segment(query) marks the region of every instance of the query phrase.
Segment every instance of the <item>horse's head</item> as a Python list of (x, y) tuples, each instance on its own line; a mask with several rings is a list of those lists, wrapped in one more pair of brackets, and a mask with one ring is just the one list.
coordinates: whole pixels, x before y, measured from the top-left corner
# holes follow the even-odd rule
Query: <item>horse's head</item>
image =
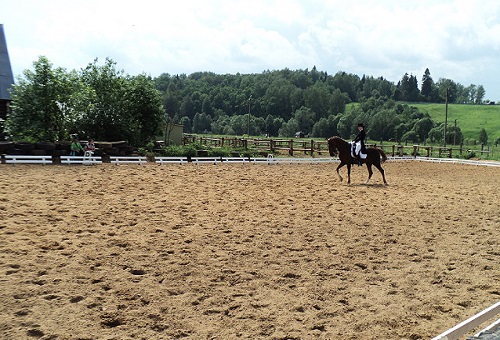
[(329, 153), (331, 157), (336, 157), (337, 155), (337, 150), (338, 152), (337, 145), (337, 141), (335, 137), (332, 137), (327, 140), (328, 142)]

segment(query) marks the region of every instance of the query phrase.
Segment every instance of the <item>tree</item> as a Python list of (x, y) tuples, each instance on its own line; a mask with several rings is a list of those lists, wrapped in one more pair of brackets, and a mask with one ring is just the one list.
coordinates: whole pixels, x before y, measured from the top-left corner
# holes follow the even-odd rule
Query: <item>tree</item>
[(321, 137), (326, 138), (334, 136), (338, 134), (337, 129), (338, 120), (340, 119), (341, 115), (331, 115), (326, 118), (321, 118), (314, 126), (312, 132), (312, 137)]
[(429, 116), (422, 118), (415, 122), (414, 129), (419, 140), (417, 141), (425, 141), (428, 137), (429, 131), (434, 127), (434, 123)]
[(7, 118), (5, 131), (13, 140), (38, 141), (54, 141), (66, 139), (77, 115), (75, 106), (78, 102), (78, 95), (73, 95), (73, 91), (77, 92), (78, 82), (74, 73), (69, 73), (63, 68), (54, 68), (46, 57), (40, 55), (39, 60), (33, 63), (34, 71), (25, 70), (24, 75), (13, 87), (11, 111)]
[(212, 119), (211, 118), (208, 114), (204, 113), (196, 113), (193, 120), (193, 132), (198, 133), (203, 133), (211, 130)]
[(155, 87), (153, 80), (149, 76), (143, 75), (131, 77), (125, 75), (123, 71), (116, 69), (116, 63), (107, 57), (103, 66), (99, 66), (97, 58), (80, 72), (80, 78), (82, 83), (91, 90), (85, 99), (88, 104), (79, 121), (79, 126), (90, 138), (109, 141), (125, 140), (134, 145), (141, 145), (150, 140), (156, 135), (160, 133), (160, 126), (165, 127), (167, 123), (162, 104), (162, 95)]
[(81, 129), (88, 132), (92, 132), (92, 138), (100, 140), (114, 141), (123, 140), (125, 136), (131, 135), (130, 131), (137, 131), (139, 126), (127, 115), (130, 113), (124, 110), (125, 96), (126, 89), (124, 73), (116, 69), (116, 63), (107, 57), (103, 66), (98, 65), (98, 59), (96, 59), (81, 71), (81, 78), (84, 83), (92, 89), (92, 97), (88, 99), (91, 103), (81, 122)]
[(402, 100), (406, 101), (415, 102), (419, 100), (419, 96), (418, 83), (416, 77), (412, 75), (408, 76), (406, 72), (400, 83), (400, 88), (402, 96)]
[(169, 136), (174, 123), (174, 119), (164, 113), (162, 103), (162, 95), (155, 87), (150, 77), (145, 75), (139, 75), (132, 77), (128, 77), (125, 86), (125, 92), (124, 97), (125, 103), (123, 107), (125, 116), (130, 117), (130, 125), (137, 126), (137, 130), (127, 129), (124, 132), (128, 133), (127, 139), (134, 145), (142, 145), (151, 140), (158, 134), (160, 125), (163, 124), (164, 128), (164, 134)]
[(483, 127), (480, 131), (479, 136), (479, 142), (483, 145), (487, 145), (488, 141), (488, 136), (486, 131)]
[(457, 83), (450, 79), (443, 79), (443, 78), (438, 80), (437, 84), (436, 84), (439, 89), (439, 95), (441, 99), (440, 100), (441, 102), (445, 102), (446, 98), (446, 93), (448, 93), (448, 103), (456, 103), (458, 91), (457, 87)]
[(326, 85), (322, 82), (316, 82), (314, 85), (305, 90), (304, 98), (305, 106), (315, 112), (318, 116), (318, 118), (325, 117), (329, 115), (331, 107), (331, 96)]
[(184, 132), (189, 133), (193, 132), (192, 131), (192, 127), (191, 120), (187, 117), (185, 116), (180, 119), (180, 123), (181, 125), (182, 123)]
[(298, 125), (298, 129), (294, 132), (301, 131), (309, 135), (312, 131), (313, 126), (316, 121), (316, 113), (311, 110), (310, 108), (306, 107), (302, 107), (295, 111), (293, 117), (295, 121), (296, 121)]
[[(454, 142), (457, 144), (461, 144), (463, 140), (463, 135), (460, 128), (457, 126), (452, 126), (447, 128), (446, 144), (454, 144)], [(440, 143), (443, 141), (444, 133), (444, 123), (440, 123), (440, 124), (436, 126), (429, 131), (428, 138), (432, 143)]]
[(298, 122), (295, 118), (291, 118), (288, 122), (284, 123), (279, 130), (279, 135), (283, 137), (294, 137), (296, 132), (301, 130)]
[(432, 101), (433, 93), (434, 82), (431, 76), (430, 77), (430, 72), (428, 68), (427, 67), (422, 78), (421, 95), (425, 101), (429, 102)]
[(265, 131), (267, 132), (268, 136), (278, 136), (279, 134), (279, 130), (282, 126), (284, 124), (284, 120), (282, 118), (276, 117), (271, 116), (273, 115), (269, 115), (266, 117), (265, 124)]
[(483, 101), (485, 94), (485, 90), (483, 86), (481, 85), (479, 85), (476, 90), (475, 103), (477, 104), (481, 104)]
[(415, 131), (411, 130), (411, 131), (406, 132), (402, 137), (401, 139), (406, 142), (419, 142), (419, 138)]

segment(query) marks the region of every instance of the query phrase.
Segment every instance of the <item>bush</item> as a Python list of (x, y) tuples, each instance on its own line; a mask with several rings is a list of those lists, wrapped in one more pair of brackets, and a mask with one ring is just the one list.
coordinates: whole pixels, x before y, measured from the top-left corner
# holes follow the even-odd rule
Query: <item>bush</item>
[[(228, 147), (220, 148), (215, 148), (198, 143), (194, 143), (186, 145), (172, 145), (164, 146), (157, 152), (158, 156), (173, 157), (194, 157), (198, 156), (198, 151), (202, 150), (210, 157), (255, 157), (259, 155), (259, 151), (255, 149), (232, 148)], [(137, 149), (141, 155), (146, 155), (149, 151), (149, 146)]]
[(470, 151), (466, 156), (467, 159), (475, 158), (476, 157), (476, 153), (474, 151)]

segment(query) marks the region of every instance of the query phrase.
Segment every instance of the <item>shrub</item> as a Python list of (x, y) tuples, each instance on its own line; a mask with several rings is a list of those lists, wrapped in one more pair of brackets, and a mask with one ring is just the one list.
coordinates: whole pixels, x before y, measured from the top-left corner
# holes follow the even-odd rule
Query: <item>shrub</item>
[(466, 156), (467, 159), (475, 158), (476, 157), (476, 153), (474, 151), (470, 151)]

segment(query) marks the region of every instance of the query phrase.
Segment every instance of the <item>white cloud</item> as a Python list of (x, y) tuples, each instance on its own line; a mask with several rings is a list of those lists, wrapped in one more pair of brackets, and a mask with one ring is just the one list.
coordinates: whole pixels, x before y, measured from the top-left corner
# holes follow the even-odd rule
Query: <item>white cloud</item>
[(395, 82), (406, 72), (415, 74), (419, 79), (428, 66), (434, 79), (451, 78), (463, 84), (483, 84), (490, 99), (500, 99), (500, 86), (496, 80), (500, 75), (497, 59), (500, 47), (500, 7), (495, 0), (461, 0), (405, 2), (391, 0), (346, 2), (313, 0), (258, 0), (250, 1), (224, 0), (143, 1), (77, 0), (70, 1), (60, 0), (18, 0), (2, 4), (0, 23), (4, 23), (11, 60), (15, 74), (19, 74), (43, 54), (55, 65), (71, 69), (84, 67), (97, 57), (101, 60), (108, 56), (118, 63), (118, 67), (131, 74), (146, 72), (154, 76), (164, 72), (172, 74), (211, 71), (219, 73), (259, 73), (267, 69), (292, 69), (316, 67), (331, 74), (341, 70), (362, 75), (383, 76)]

